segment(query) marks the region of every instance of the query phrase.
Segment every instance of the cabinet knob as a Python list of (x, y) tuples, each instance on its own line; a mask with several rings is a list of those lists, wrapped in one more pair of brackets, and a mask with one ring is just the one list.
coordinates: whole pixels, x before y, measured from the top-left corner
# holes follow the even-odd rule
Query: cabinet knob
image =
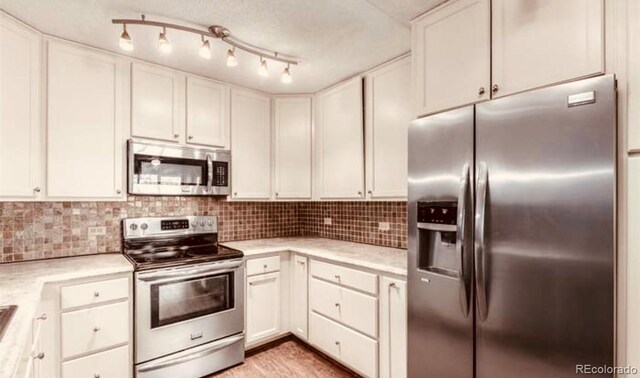
[(334, 275), (334, 278), (338, 280), (340, 280), (340, 275)]
[(277, 192), (275, 192), (275, 196), (278, 197), (279, 195), (279, 193)]
[(34, 192), (39, 193), (41, 192), (41, 188), (40, 187), (36, 187), (35, 189), (34, 187)]
[(99, 297), (100, 295), (100, 293), (98, 292), (94, 292), (94, 297)]
[(492, 93), (497, 93), (499, 89), (499, 86), (496, 84), (495, 83), (492, 87)]
[(335, 341), (335, 345), (338, 345), (339, 347), (340, 343), (339, 341)]
[(95, 373), (94, 376), (94, 378), (100, 378), (100, 374), (99, 373)]
[(32, 358), (35, 359), (43, 359), (45, 356), (44, 352), (37, 353), (36, 355), (35, 351), (32, 355)]
[(43, 314), (35, 319), (40, 320), (45, 320), (47, 319), (47, 315), (48, 314), (44, 313)]
[(237, 197), (237, 192), (234, 192), (233, 195), (235, 197)]
[(357, 192), (358, 196), (362, 196), (362, 192), (360, 191)]
[(121, 194), (123, 192), (119, 189), (117, 189), (116, 192), (117, 194)]
[(390, 282), (389, 284), (389, 288), (395, 288), (396, 286), (395, 282)]
[(94, 332), (98, 332), (100, 329), (101, 328), (97, 326), (96, 325), (93, 329)]
[(263, 267), (265, 269), (267, 269), (268, 265), (266, 264), (264, 264)]
[(193, 136), (189, 135), (191, 136), (188, 136), (188, 139), (191, 140), (193, 139)]
[(340, 307), (340, 303), (335, 303), (335, 307)]
[(179, 138), (180, 135), (179, 134), (175, 134), (172, 136), (176, 139)]
[(372, 193), (372, 190), (368, 190), (368, 194), (371, 195), (372, 195), (373, 191)]
[(480, 87), (478, 91), (478, 95), (482, 96), (483, 95), (485, 94), (485, 89), (484, 87)]

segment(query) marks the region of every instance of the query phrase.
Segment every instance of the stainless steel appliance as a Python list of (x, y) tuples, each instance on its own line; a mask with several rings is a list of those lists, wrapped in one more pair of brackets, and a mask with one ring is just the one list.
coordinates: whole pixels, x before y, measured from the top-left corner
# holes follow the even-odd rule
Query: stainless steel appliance
[(128, 193), (133, 194), (158, 195), (230, 195), (230, 152), (226, 150), (204, 149), (184, 146), (152, 143), (128, 140)]
[(615, 79), (611, 76), (602, 76), (511, 96), (419, 119), (412, 123), (409, 130), (408, 275), (408, 372), (410, 377), (457, 378), (556, 378), (575, 377), (577, 365), (614, 366), (614, 264), (615, 242), (616, 134)]
[(188, 216), (163, 218), (135, 218), (123, 220), (124, 253), (135, 265), (135, 369), (137, 377), (151, 378), (178, 377), (200, 377), (242, 362), (244, 358), (244, 276), (242, 252), (217, 245), (217, 218), (213, 216)]

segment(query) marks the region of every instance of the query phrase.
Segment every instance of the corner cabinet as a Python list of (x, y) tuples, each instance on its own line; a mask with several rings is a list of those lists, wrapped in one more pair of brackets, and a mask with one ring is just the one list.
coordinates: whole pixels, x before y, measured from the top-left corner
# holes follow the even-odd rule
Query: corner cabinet
[(124, 146), (127, 117), (128, 65), (122, 58), (74, 45), (57, 42), (49, 42), (48, 46), (47, 169), (47, 196), (53, 198), (82, 198), (123, 199), (125, 190), (124, 183)]
[(311, 108), (311, 97), (281, 97), (274, 100), (274, 195), (275, 199), (311, 199), (312, 135)]
[(604, 73), (604, 0), (531, 1), (527, 0), (492, 0), (492, 74), (494, 97), (502, 96), (525, 90), (569, 80)]
[(246, 90), (233, 89), (231, 97), (231, 144), (232, 156), (231, 171), (232, 199), (269, 199), (271, 195), (271, 134), (270, 129), (271, 121), (270, 98), (257, 92)]
[(290, 307), (291, 315), (290, 324), (292, 333), (301, 339), (306, 341), (308, 337), (308, 259), (304, 256), (295, 254), (292, 259), (291, 288), (291, 302)]
[(409, 124), (413, 119), (411, 65), (411, 57), (406, 57), (375, 70), (368, 74), (365, 81), (366, 99), (365, 111), (366, 172), (367, 199), (404, 199), (407, 195), (407, 162), (408, 156), (407, 133)]
[(42, 89), (41, 72), (42, 52), (42, 38), (37, 32), (1, 13), (0, 14), (0, 197), (10, 199), (37, 199), (44, 194), (42, 187), (44, 183), (43, 166), (42, 139), (45, 134), (41, 117), (41, 103)]
[(415, 101), (415, 115), (418, 117), (454, 107), (490, 99), (490, 53), (491, 44), (490, 27), (490, 0), (455, 0), (446, 3), (415, 20), (412, 25), (412, 43)]
[(200, 78), (189, 76), (186, 80), (186, 127), (187, 143), (203, 145), (221, 148), (227, 148), (229, 145), (229, 101), (230, 91), (229, 87), (220, 84), (212, 81)]
[(320, 199), (364, 199), (364, 191), (363, 101), (362, 84), (362, 78), (359, 76), (316, 95), (317, 116), (316, 143), (317, 148), (318, 190)]
[(383, 276), (380, 281), (380, 323), (379, 327), (380, 331), (380, 371), (379, 378), (407, 378), (407, 286), (406, 281)]

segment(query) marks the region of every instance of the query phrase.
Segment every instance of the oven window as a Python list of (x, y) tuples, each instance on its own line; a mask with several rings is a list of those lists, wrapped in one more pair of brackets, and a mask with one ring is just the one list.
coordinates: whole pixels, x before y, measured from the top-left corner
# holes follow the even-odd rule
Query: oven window
[(221, 274), (156, 284), (151, 284), (151, 327), (155, 328), (227, 310), (234, 307), (234, 272)]
[(138, 184), (169, 185), (180, 185), (195, 186), (206, 185), (207, 181), (207, 164), (206, 160), (187, 159), (179, 158), (161, 157), (137, 154), (134, 157), (134, 181)]

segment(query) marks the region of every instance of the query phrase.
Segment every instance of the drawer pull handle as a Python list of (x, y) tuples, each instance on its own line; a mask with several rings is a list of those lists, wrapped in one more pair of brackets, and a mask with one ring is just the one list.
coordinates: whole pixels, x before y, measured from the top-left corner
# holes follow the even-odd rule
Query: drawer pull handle
[(94, 378), (100, 378), (100, 374), (99, 373), (95, 373), (94, 376)]
[(100, 327), (96, 326), (93, 328), (94, 333), (95, 332), (96, 332), (100, 331)]
[(340, 280), (340, 275), (334, 275), (334, 277), (336, 280)]
[(395, 282), (390, 282), (389, 284), (389, 288), (395, 288), (396, 286)]
[(40, 360), (44, 358), (45, 356), (44, 352), (42, 352), (35, 354), (35, 351), (32, 355), (32, 358), (35, 359), (40, 359)]
[(48, 314), (44, 313), (42, 315), (36, 318), (36, 320), (45, 320), (47, 319), (47, 315)]
[(335, 345), (339, 345), (338, 346), (340, 345), (340, 341), (335, 341)]
[(94, 292), (94, 297), (96, 297), (96, 298), (100, 296), (100, 293), (98, 292)]
[(339, 307), (338, 308), (340, 307), (340, 303), (335, 303), (335, 307)]

